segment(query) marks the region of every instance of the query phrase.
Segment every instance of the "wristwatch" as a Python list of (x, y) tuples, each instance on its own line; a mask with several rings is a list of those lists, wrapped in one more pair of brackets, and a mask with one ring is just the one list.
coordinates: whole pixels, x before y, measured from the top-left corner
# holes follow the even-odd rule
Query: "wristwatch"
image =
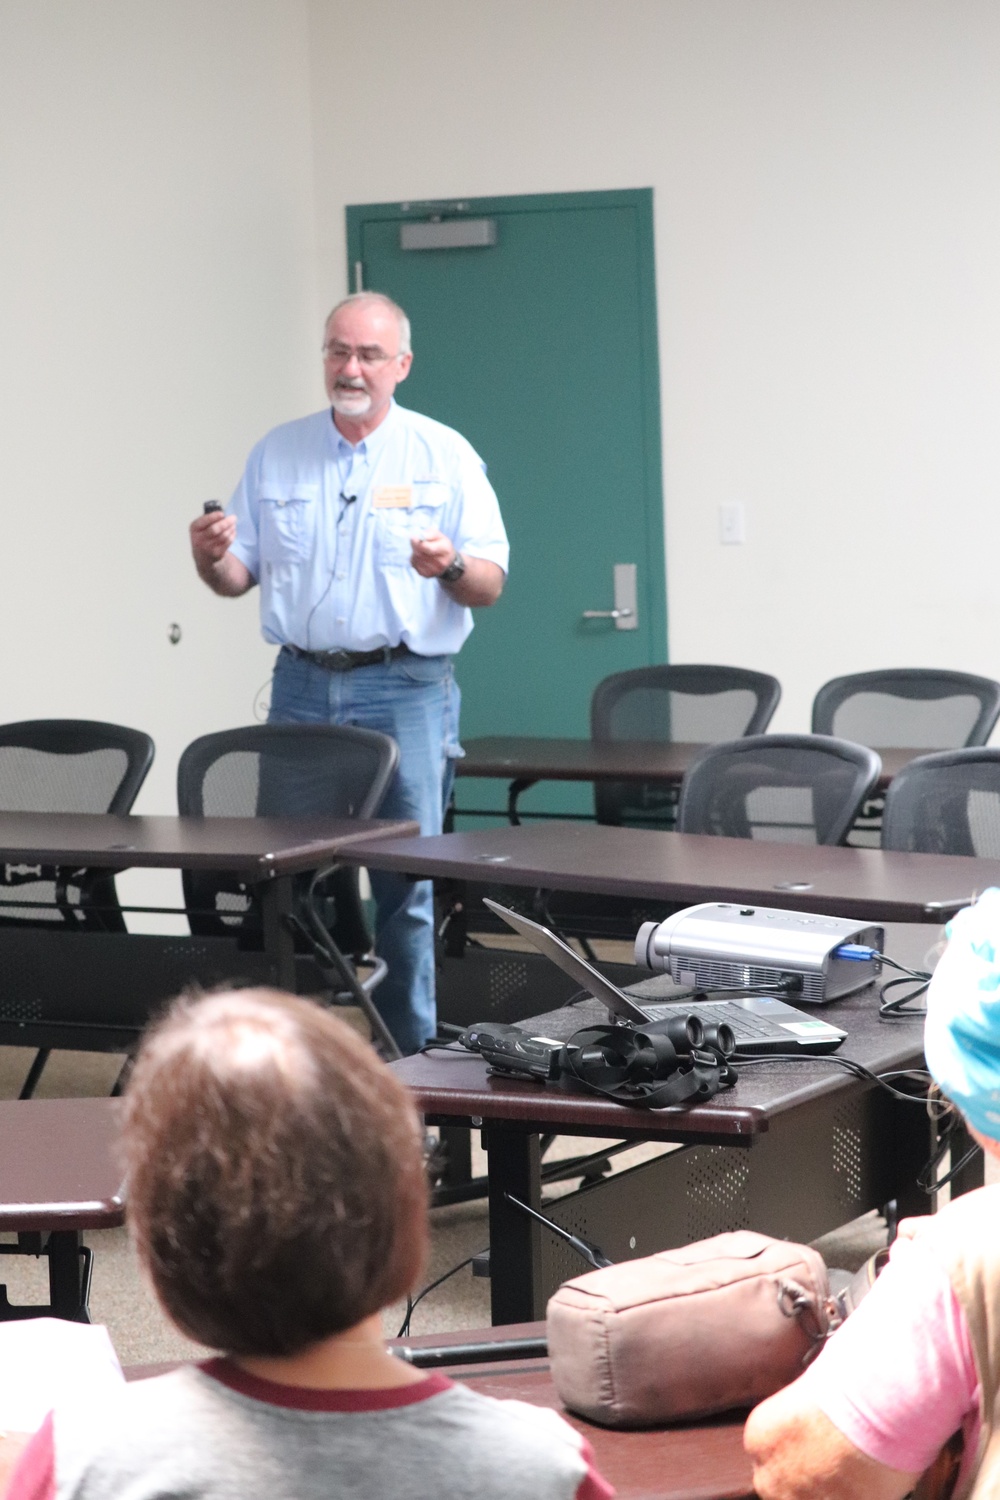
[(438, 581), (443, 584), (451, 585), (459, 581), (463, 576), (466, 570), (466, 564), (460, 553), (457, 552), (449, 566), (438, 575)]

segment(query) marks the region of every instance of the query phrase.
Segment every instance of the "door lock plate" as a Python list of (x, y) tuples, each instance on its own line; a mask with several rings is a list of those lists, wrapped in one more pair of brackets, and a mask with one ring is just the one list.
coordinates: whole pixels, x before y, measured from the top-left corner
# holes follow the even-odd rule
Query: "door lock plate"
[(583, 619), (612, 619), (617, 630), (634, 630), (638, 628), (637, 607), (637, 564), (618, 563), (613, 566), (614, 592), (614, 607), (610, 610), (587, 610), (583, 612)]

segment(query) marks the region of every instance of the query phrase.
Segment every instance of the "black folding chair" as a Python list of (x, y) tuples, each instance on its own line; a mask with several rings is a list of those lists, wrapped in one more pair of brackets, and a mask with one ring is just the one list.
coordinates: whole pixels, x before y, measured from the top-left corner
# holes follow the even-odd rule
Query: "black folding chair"
[(881, 760), (874, 750), (832, 737), (816, 735), (757, 735), (709, 747), (690, 767), (682, 785), (677, 826), (680, 832), (817, 844), (844, 843), (860, 807), (874, 787), (881, 770)]
[[(399, 761), (398, 745), (389, 736), (356, 727), (269, 723), (204, 735), (186, 748), (178, 765), (178, 804), (181, 814), (197, 816), (375, 817)], [(400, 1054), (371, 997), (386, 973), (385, 963), (372, 954), (372, 940), (361, 899), (356, 867), (332, 866), (300, 878), (295, 884), (293, 912), (297, 951), (314, 959), (331, 990), (325, 995), (330, 1003), (356, 1005), (365, 1013), (380, 1049), (392, 1057)], [(247, 947), (263, 947), (262, 918), (252, 887), (235, 875), (185, 869), (182, 879), (189, 924), (193, 935), (236, 935)], [(371, 969), (362, 979), (359, 965)]]
[[(146, 733), (116, 725), (84, 720), (39, 720), (0, 725), (0, 811), (128, 814), (154, 758), (154, 743)], [(110, 872), (30, 868), (0, 865), (0, 923), (37, 926), (63, 926), (78, 930), (126, 931)]]
[[(639, 668), (606, 677), (595, 688), (591, 702), (591, 737), (598, 742), (617, 742), (633, 740), (706, 744), (764, 732), (782, 696), (780, 682), (769, 674), (735, 667), (692, 664), (667, 664)], [(632, 939), (644, 921), (664, 919), (675, 907), (641, 898), (604, 897), (562, 892), (548, 895), (535, 912), (562, 934), (575, 936), (593, 960), (590, 938)], [(595, 819), (602, 824), (670, 830), (676, 827), (679, 787), (671, 782), (594, 782)]]
[[(876, 748), (905, 747), (926, 750), (942, 750), (986, 743), (1000, 715), (1000, 682), (962, 672), (912, 668), (883, 670), (850, 675), (831, 680), (820, 689), (813, 703), (812, 732), (836, 735)], [(884, 798), (878, 793), (862, 805), (853, 842), (863, 846), (879, 846)]]
[(815, 696), (812, 714), (813, 733), (835, 735), (876, 748), (903, 747), (938, 750), (985, 744), (1000, 716), (1000, 682), (962, 672), (913, 668), (881, 670), (845, 676), (828, 681)]
[[(17, 722), (0, 726), (0, 810), (10, 812), (108, 813), (125, 815), (130, 811), (154, 758), (154, 742), (145, 732), (101, 721), (55, 719)], [(0, 864), (0, 930), (33, 928), (96, 932), (126, 932), (112, 872), (19, 865)], [(50, 1048), (38, 1049), (21, 1091), (21, 1098), (31, 1097), (50, 1055)]]
[(1000, 749), (976, 746), (922, 756), (907, 764), (893, 779), (886, 794), (882, 823), (882, 844), (884, 848), (911, 852), (965, 855), (1000, 859)]
[[(598, 684), (591, 699), (591, 736), (600, 743), (640, 740), (708, 745), (740, 736), (764, 733), (782, 696), (780, 684), (774, 676), (750, 670), (723, 666), (682, 664), (649, 666), (611, 675)], [(599, 782), (594, 785), (596, 820), (603, 824), (666, 828), (674, 826), (677, 797), (675, 787), (655, 783)]]

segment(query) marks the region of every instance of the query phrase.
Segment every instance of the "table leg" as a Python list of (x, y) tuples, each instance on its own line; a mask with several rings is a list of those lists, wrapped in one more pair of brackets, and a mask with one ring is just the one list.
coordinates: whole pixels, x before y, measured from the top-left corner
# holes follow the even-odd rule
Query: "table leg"
[(474, 1177), (472, 1171), (472, 1143), (468, 1127), (441, 1127), (439, 1152), (431, 1159), (433, 1175), (431, 1204), (435, 1207), (484, 1199), (488, 1198), (488, 1180), (486, 1176)]
[(976, 1143), (962, 1120), (961, 1121), (956, 1123), (950, 1134), (950, 1154), (949, 1167), (952, 1171), (972, 1151), (971, 1157), (956, 1174), (951, 1183), (951, 1195), (953, 1199), (961, 1194), (983, 1187), (985, 1178), (985, 1159), (981, 1149), (975, 1149)]
[(508, 1193), (538, 1211), (541, 1201), (539, 1137), (535, 1134), (491, 1123), (484, 1133), (484, 1140), (489, 1159), (489, 1195), (491, 1314), (493, 1325), (533, 1321), (545, 1316), (540, 1261), (540, 1226), (506, 1200)]
[(442, 1168), (437, 1184), (449, 1188), (463, 1188), (472, 1181), (472, 1142), (470, 1129), (465, 1126), (441, 1126), (440, 1131), (440, 1141)]
[(937, 1143), (937, 1131), (922, 1105), (893, 1100), (887, 1100), (888, 1126), (885, 1137), (888, 1144), (895, 1195), (884, 1207), (891, 1240), (900, 1219), (930, 1214), (934, 1207), (934, 1197), (923, 1190), (918, 1181), (925, 1173)]
[(295, 993), (296, 986), (294, 938), (286, 920), (292, 909), (292, 880), (290, 876), (279, 876), (260, 885), (260, 892), (264, 947), (265, 953), (275, 966), (275, 982), (279, 988)]
[(521, 821), (518, 810), (518, 802), (520, 794), (536, 784), (537, 778), (531, 778), (519, 777), (510, 782), (508, 790), (508, 820), (511, 825), (520, 826)]
[(69, 1320), (89, 1322), (85, 1280), (85, 1260), (82, 1254), (82, 1236), (80, 1231), (61, 1230), (52, 1232), (49, 1236), (47, 1247), (51, 1315)]

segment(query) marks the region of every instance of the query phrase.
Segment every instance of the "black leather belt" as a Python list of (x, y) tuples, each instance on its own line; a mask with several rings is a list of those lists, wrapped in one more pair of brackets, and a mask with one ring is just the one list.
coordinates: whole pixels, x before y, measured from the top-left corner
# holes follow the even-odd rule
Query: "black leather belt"
[(281, 649), (297, 659), (305, 659), (326, 670), (333, 672), (347, 672), (369, 665), (380, 664), (412, 654), (409, 647), (402, 643), (394, 647), (386, 646), (369, 651), (359, 652), (340, 649), (324, 651), (307, 651), (292, 645), (286, 645)]

